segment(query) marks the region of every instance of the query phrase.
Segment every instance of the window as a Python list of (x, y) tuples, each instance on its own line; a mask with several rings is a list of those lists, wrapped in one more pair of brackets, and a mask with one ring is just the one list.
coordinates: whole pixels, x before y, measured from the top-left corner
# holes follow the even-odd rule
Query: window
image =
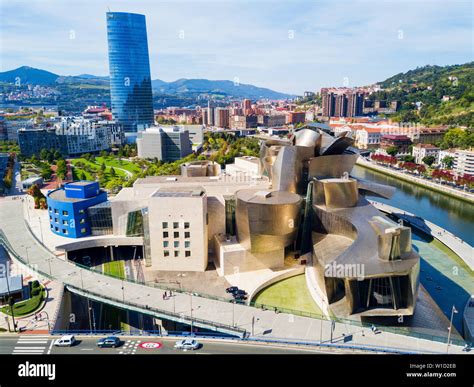
[(50, 226), (51, 230), (55, 229), (54, 228), (54, 227), (51, 223)]
[(169, 242), (167, 241), (163, 241), (163, 247), (167, 248), (169, 246)]
[(173, 228), (175, 229), (179, 228), (179, 222), (173, 222)]
[(190, 232), (185, 232), (185, 238), (190, 238)]
[(174, 238), (179, 238), (179, 232), (174, 232), (173, 236), (174, 234)]
[(174, 248), (179, 248), (179, 241), (174, 241)]
[(63, 220), (62, 223), (63, 225), (67, 226), (68, 225), (68, 221), (67, 220)]
[(162, 222), (162, 225), (163, 229), (167, 229), (168, 227), (168, 222)]
[(58, 232), (59, 230), (59, 228), (57, 227), (55, 227), (55, 231)]
[(191, 255), (191, 251), (186, 250), (185, 253), (185, 257), (190, 257)]
[(163, 232), (163, 238), (168, 238), (169, 237), (169, 233), (167, 232)]
[(80, 224), (84, 224), (85, 222), (85, 218), (83, 218), (80, 220)]
[(53, 217), (51, 216), (49, 216), (50, 221), (54, 220), (53, 219)]
[(84, 214), (84, 209), (81, 209), (77, 212), (80, 214)]
[(56, 218), (54, 219), (55, 223), (59, 223), (58, 218)]
[(58, 209), (54, 209), (54, 213), (57, 215), (59, 215), (59, 213)]
[(68, 216), (68, 211), (64, 210), (62, 212), (63, 217), (64, 216)]
[(190, 223), (189, 222), (185, 222), (184, 224), (184, 228), (187, 229), (189, 229), (190, 225)]
[(174, 257), (179, 257), (179, 251), (174, 251)]
[(64, 234), (68, 234), (68, 230), (66, 229), (62, 229), (62, 233)]
[(190, 248), (190, 241), (185, 241), (185, 248)]
[(86, 233), (86, 228), (81, 228), (81, 233)]
[(169, 251), (168, 250), (164, 250), (164, 256), (167, 257), (169, 256)]
[(49, 212), (52, 212), (52, 209), (50, 205), (48, 208)]

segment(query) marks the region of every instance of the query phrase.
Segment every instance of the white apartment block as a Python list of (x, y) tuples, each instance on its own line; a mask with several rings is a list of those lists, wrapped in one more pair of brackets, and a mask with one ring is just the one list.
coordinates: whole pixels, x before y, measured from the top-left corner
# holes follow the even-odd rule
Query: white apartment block
[(380, 144), (381, 134), (381, 130), (377, 128), (364, 127), (360, 129), (355, 132), (355, 146), (361, 149), (377, 148)]
[(423, 158), (427, 157), (428, 156), (433, 156), (436, 162), (438, 161), (440, 149), (430, 144), (417, 144), (413, 146), (412, 151), (412, 156), (415, 157), (415, 161), (418, 165), (423, 163)]
[(458, 174), (462, 175), (466, 174), (470, 175), (474, 175), (474, 151), (464, 150), (457, 150), (455, 153), (454, 165), (454, 169)]

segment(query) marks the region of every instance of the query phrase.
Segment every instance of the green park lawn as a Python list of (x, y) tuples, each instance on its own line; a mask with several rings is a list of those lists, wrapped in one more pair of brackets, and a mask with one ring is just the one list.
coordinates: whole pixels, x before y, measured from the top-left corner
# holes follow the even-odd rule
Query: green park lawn
[(106, 262), (103, 265), (103, 273), (118, 278), (125, 279), (125, 271), (124, 262), (120, 260), (116, 261), (112, 261)]
[[(15, 316), (24, 316), (32, 313), (38, 309), (41, 305), (45, 296), (45, 291), (44, 287), (41, 287), (41, 290), (38, 295), (34, 296), (27, 300), (22, 301), (15, 303), (13, 308)], [(11, 315), (11, 310), (10, 306), (5, 306), (0, 309), (5, 314)]]
[(132, 173), (133, 174), (141, 172), (141, 168), (136, 164), (127, 160), (123, 160), (125, 159), (120, 160), (117, 158), (108, 156), (106, 157), (99, 156), (101, 157), (96, 157), (96, 163), (100, 164), (105, 163), (106, 166), (115, 168), (117, 173), (117, 168), (120, 168), (128, 171)]
[(305, 277), (304, 275), (298, 275), (280, 281), (260, 291), (253, 300), (253, 302), (282, 309), (289, 309), (294, 311), (298, 311), (315, 314), (323, 314), (317, 305), (313, 300), (307, 288)]
[[(87, 180), (94, 180), (92, 174), (84, 169), (77, 166), (78, 163), (82, 163), (90, 167), (90, 169), (96, 172), (99, 172), (102, 161), (99, 162), (99, 157), (96, 158), (96, 163), (94, 163), (82, 158), (72, 159), (70, 160), (74, 168), (74, 173), (76, 177), (80, 173), (84, 174)], [(128, 177), (127, 173), (121, 170), (116, 167), (114, 167), (116, 177), (124, 179)], [(110, 173), (112, 166), (106, 163), (105, 176), (107, 180), (113, 179)]]

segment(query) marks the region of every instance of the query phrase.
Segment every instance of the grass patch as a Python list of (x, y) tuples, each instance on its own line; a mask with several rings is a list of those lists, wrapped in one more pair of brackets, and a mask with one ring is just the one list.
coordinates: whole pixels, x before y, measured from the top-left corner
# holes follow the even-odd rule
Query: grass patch
[(109, 157), (111, 156), (103, 157), (100, 156), (95, 158), (96, 161), (99, 165), (103, 163), (107, 166), (124, 169), (134, 174), (137, 173), (141, 172), (141, 168), (136, 164), (126, 160), (120, 160), (117, 158)]
[(320, 315), (322, 312), (312, 298), (307, 288), (305, 276), (302, 274), (282, 280), (260, 291), (253, 300), (254, 302), (283, 309), (298, 311)]
[(118, 278), (125, 279), (125, 271), (124, 262), (120, 260), (116, 260), (118, 261), (110, 261), (103, 264), (103, 273)]
[[(46, 291), (45, 291), (44, 287), (41, 287), (41, 290), (38, 295), (34, 296), (27, 300), (22, 301), (15, 303), (13, 308), (15, 316), (22, 316), (27, 315), (32, 313), (40, 307), (44, 299)], [(2, 312), (6, 314), (11, 315), (11, 310), (10, 306), (5, 306), (1, 308)]]

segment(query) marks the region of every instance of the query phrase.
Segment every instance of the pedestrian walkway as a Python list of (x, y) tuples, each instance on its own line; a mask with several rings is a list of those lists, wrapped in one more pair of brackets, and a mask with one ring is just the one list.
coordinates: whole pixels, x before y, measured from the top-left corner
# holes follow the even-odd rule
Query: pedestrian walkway
[(44, 354), (47, 348), (50, 337), (45, 335), (21, 335), (18, 339), (16, 344), (13, 350), (13, 354), (22, 355), (40, 355)]

